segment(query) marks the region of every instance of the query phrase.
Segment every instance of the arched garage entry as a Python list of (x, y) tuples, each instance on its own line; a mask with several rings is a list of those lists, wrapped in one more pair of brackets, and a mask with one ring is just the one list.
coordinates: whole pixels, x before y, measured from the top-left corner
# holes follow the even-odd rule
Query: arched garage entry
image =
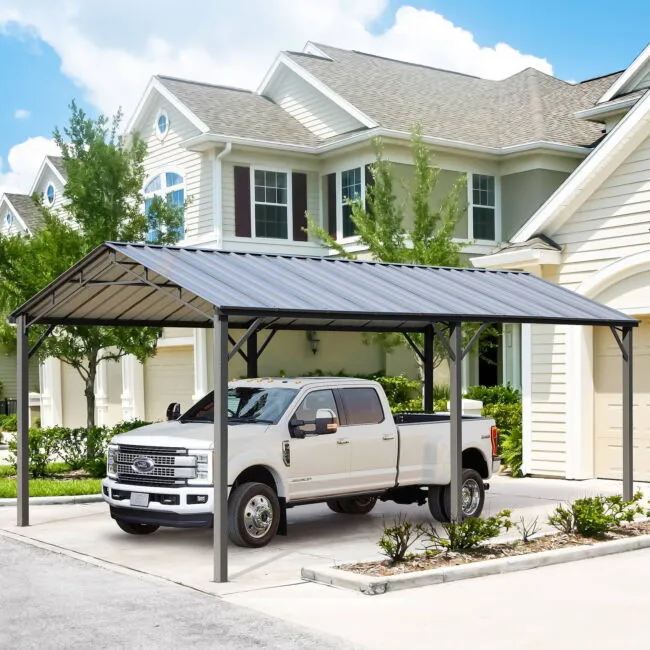
[[(637, 320), (524, 272), (445, 268), (323, 258), (312, 258), (132, 244), (106, 243), (93, 251), (12, 314), (9, 319), (18, 326), (18, 526), (29, 524), (28, 473), (28, 329), (35, 325), (106, 325), (213, 328), (215, 408), (213, 465), (214, 471), (214, 580), (227, 581), (227, 543), (228, 449), (227, 402), (228, 360), (245, 346), (249, 376), (255, 376), (259, 354), (279, 330), (398, 332), (404, 334), (423, 360), (425, 408), (432, 407), (434, 333), (447, 348), (450, 360), (451, 390), (450, 438), (451, 514), (457, 521), (461, 515), (462, 433), (462, 359), (488, 323), (526, 323), (610, 326), (623, 355), (623, 443), (624, 497), (632, 497), (632, 333)], [(462, 324), (468, 322), (481, 324), (472, 340), (463, 348)], [(416, 332), (423, 334), (424, 348), (419, 350), (408, 334)], [(245, 334), (236, 342), (228, 330), (245, 329)]]

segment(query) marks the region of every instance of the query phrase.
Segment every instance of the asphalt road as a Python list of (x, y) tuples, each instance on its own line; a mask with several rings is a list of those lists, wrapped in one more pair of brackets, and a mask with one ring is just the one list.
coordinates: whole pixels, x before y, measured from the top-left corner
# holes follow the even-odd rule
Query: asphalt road
[(26, 544), (0, 537), (0, 648), (52, 650), (72, 648), (149, 649), (179, 648), (231, 650), (268, 649), (301, 650), (354, 648), (350, 643), (309, 631), (298, 626), (181, 586), (156, 582), (141, 577), (114, 572)]

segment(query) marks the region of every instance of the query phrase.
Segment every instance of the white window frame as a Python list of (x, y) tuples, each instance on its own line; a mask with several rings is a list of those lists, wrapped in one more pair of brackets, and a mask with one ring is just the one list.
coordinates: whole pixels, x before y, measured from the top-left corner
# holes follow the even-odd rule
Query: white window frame
[(361, 198), (362, 204), (365, 209), (366, 195), (365, 170), (365, 165), (370, 163), (362, 163), (358, 165), (351, 165), (341, 169), (336, 172), (337, 213), (337, 229), (336, 238), (337, 242), (344, 244), (358, 242), (358, 235), (354, 235), (343, 237), (343, 208), (344, 204), (343, 195), (342, 174), (353, 169), (360, 169), (361, 189)]
[[(293, 171), (287, 168), (277, 167), (270, 165), (250, 166), (250, 193), (251, 215), (251, 237), (265, 242), (272, 242), (293, 241), (293, 216), (292, 193), (292, 177)], [(256, 228), (256, 216), (255, 207), (257, 203), (255, 199), (255, 171), (265, 172), (284, 173), (287, 177), (287, 238), (265, 237), (257, 237)], [(271, 204), (264, 202), (259, 205), (276, 205), (280, 206), (283, 204)]]
[[(467, 184), (468, 218), (468, 228), (467, 241), (475, 241), (481, 244), (496, 244), (500, 242), (502, 237), (501, 226), (501, 186), (500, 177), (496, 175), (473, 170), (467, 172), (468, 179)], [(490, 176), (494, 178), (494, 194), (495, 202), (494, 206), (495, 224), (495, 240), (474, 239), (473, 214), (474, 207), (473, 196), (473, 178), (475, 175)], [(477, 206), (480, 207), (491, 207), (489, 206)]]
[[(168, 193), (182, 189), (184, 190), (184, 202), (187, 202), (187, 182), (185, 173), (181, 169), (170, 167), (165, 167), (164, 169), (153, 173), (148, 176), (143, 184), (143, 189), (142, 193), (143, 201), (142, 207), (143, 213), (145, 212), (146, 200), (153, 197), (158, 196), (165, 199)], [(183, 183), (169, 186), (166, 185), (166, 173), (173, 173), (183, 177)], [(161, 189), (150, 192), (143, 191), (156, 177), (161, 177)], [(185, 219), (187, 214), (183, 214), (183, 240), (187, 239), (187, 233)]]
[[(154, 122), (153, 128), (157, 138), (162, 141), (166, 138), (170, 130), (170, 124), (171, 124), (168, 112), (162, 107), (157, 113)], [(160, 132), (158, 124), (159, 118), (164, 115), (166, 119), (167, 127), (164, 133)]]
[[(53, 206), (56, 201), (57, 194), (56, 187), (53, 182), (49, 182), (46, 186), (44, 194), (44, 198), (45, 202), (49, 207)], [(53, 196), (51, 201), (49, 200), (48, 195), (48, 191), (51, 186), (53, 190)]]
[(14, 221), (14, 217), (13, 213), (9, 210), (8, 209), (5, 213), (5, 218), (4, 220), (7, 227), (11, 227), (13, 225)]

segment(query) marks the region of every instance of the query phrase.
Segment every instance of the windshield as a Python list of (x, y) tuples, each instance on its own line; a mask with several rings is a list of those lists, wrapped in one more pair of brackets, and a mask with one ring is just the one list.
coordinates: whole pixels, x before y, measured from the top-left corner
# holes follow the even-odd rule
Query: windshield
[[(280, 419), (298, 392), (296, 389), (284, 388), (274, 388), (258, 386), (243, 386), (228, 389), (228, 424), (251, 423), (259, 423), (276, 424)], [(180, 422), (214, 422), (214, 392), (210, 393), (192, 407), (180, 418)]]

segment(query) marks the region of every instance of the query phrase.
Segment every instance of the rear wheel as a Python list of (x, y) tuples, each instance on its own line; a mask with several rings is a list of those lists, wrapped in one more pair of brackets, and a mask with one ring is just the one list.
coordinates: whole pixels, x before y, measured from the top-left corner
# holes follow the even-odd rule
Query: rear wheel
[(117, 524), (124, 532), (135, 535), (146, 535), (151, 534), (158, 530), (159, 526), (151, 524), (144, 524), (132, 523), (124, 521), (125, 520), (115, 519)]
[(276, 534), (280, 519), (280, 503), (274, 490), (266, 484), (254, 482), (240, 484), (232, 490), (228, 503), (229, 537), (237, 546), (250, 547), (261, 547), (267, 545)]
[(430, 512), (433, 518), (439, 522), (446, 523), (449, 521), (449, 517), (445, 509), (444, 502), (444, 486), (430, 486), (428, 493), (428, 504)]
[(337, 500), (328, 500), (326, 503), (329, 508), (334, 512), (338, 514), (342, 514), (345, 512), (344, 511), (341, 505), (341, 502)]
[[(471, 517), (479, 517), (483, 510), (485, 498), (485, 488), (482, 477), (476, 470), (463, 468), (461, 494), (461, 503), (464, 519)], [(443, 486), (430, 486), (428, 500), (430, 511), (433, 517), (443, 524), (451, 521), (451, 485)]]

